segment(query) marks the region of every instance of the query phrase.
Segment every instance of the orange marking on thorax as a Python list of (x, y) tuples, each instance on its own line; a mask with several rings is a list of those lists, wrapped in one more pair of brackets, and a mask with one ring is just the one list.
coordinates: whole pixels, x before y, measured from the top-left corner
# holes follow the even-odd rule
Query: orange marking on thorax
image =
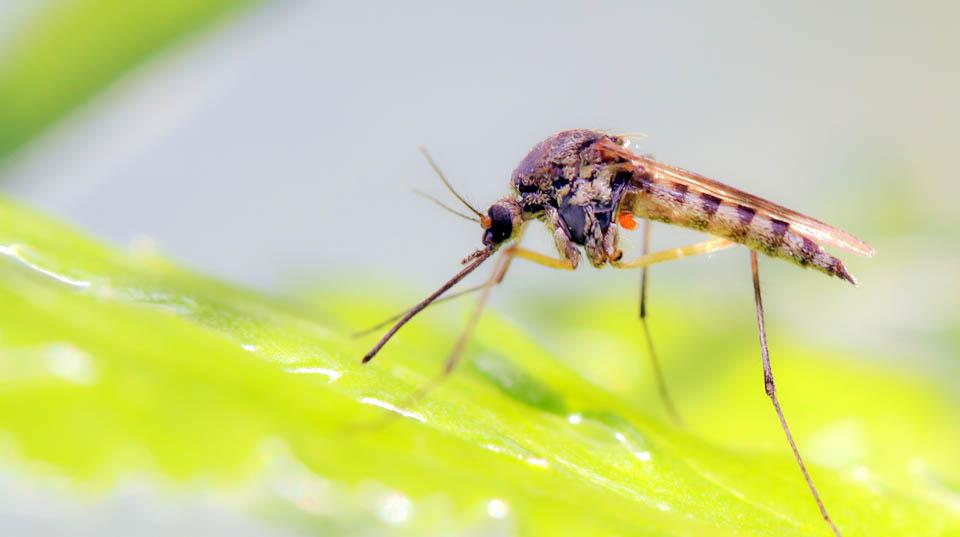
[(618, 221), (621, 227), (628, 230), (632, 230), (636, 229), (637, 225), (636, 221), (632, 213), (625, 211), (619, 213)]

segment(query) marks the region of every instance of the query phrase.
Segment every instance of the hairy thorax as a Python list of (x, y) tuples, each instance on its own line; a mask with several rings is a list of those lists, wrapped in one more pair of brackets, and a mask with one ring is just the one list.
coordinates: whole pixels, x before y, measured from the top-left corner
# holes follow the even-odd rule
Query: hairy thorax
[[(611, 226), (620, 199), (629, 180), (629, 172), (619, 173), (616, 164), (603, 157), (597, 147), (597, 142), (605, 140), (620, 144), (617, 138), (592, 130), (572, 130), (558, 133), (535, 146), (517, 167), (512, 176), (512, 186), (519, 197), (524, 219), (539, 219), (545, 221), (559, 243), (563, 239), (556, 234), (557, 227), (575, 244), (583, 246), (592, 264), (596, 266), (604, 266), (616, 252), (616, 226)], [(567, 245), (557, 244), (561, 251), (569, 251)]]

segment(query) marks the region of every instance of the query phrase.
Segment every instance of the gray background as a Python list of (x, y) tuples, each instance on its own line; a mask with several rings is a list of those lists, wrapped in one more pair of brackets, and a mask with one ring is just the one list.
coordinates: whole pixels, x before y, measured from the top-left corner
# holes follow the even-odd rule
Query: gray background
[(432, 280), (478, 243), (480, 232), (409, 194), (410, 187), (444, 193), (415, 148), (425, 143), (468, 197), (483, 206), (506, 193), (507, 179), (515, 164), (536, 141), (561, 128), (595, 127), (648, 133), (641, 149), (668, 161), (715, 176), (864, 235), (858, 216), (867, 208), (845, 206), (855, 189), (870, 188), (871, 174), (890, 166), (910, 167), (923, 189), (952, 174), (958, 110), (956, 7), (907, 3), (627, 2), (596, 3), (554, 2), (278, 2), (148, 65), (60, 129), (11, 171), (13, 193), (118, 244), (147, 235), (169, 254), (205, 271), (259, 286), (275, 286), (290, 274), (326, 274), (332, 269), (370, 269), (383, 261), (404, 275)]
[[(510, 171), (534, 143), (564, 127), (593, 127), (647, 133), (639, 148), (665, 161), (705, 173), (852, 231), (878, 248), (878, 258), (849, 260), (850, 269), (866, 284), (858, 291), (785, 263), (765, 263), (771, 296), (771, 316), (789, 317), (802, 335), (914, 352), (937, 321), (956, 322), (959, 295), (955, 164), (960, 86), (957, 2), (481, 2), (277, 2), (269, 4), (145, 66), (25, 153), (7, 174), (6, 191), (120, 245), (150, 239), (162, 252), (205, 272), (270, 291), (347, 282), (362, 294), (361, 281), (401, 282), (413, 298), (453, 272), (459, 259), (478, 245), (481, 231), (410, 194), (411, 187), (446, 195), (415, 147), (425, 143), (467, 197), (482, 206), (505, 194)], [(743, 252), (726, 252), (655, 269), (663, 300), (680, 291), (714, 296), (750, 293)], [(586, 269), (570, 275), (519, 265), (495, 303), (537, 288), (634, 293), (636, 275)], [(655, 246), (674, 246), (698, 237), (657, 226)], [(544, 233), (534, 231), (532, 245), (550, 249)], [(7, 11), (29, 11), (23, 2), (13, 2)], [(830, 303), (832, 316), (810, 316)]]

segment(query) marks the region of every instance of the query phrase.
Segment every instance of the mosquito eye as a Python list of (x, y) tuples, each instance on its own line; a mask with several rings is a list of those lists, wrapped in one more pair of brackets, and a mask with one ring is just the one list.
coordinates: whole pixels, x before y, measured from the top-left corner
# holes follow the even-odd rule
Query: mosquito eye
[(509, 208), (498, 205), (493, 205), (488, 212), (490, 225), (485, 234), (485, 242), (500, 243), (506, 240), (512, 235), (513, 225), (513, 216), (512, 212)]
[(520, 183), (518, 187), (519, 192), (524, 193), (530, 193), (535, 192), (539, 190), (539, 184), (530, 182), (532, 183)]

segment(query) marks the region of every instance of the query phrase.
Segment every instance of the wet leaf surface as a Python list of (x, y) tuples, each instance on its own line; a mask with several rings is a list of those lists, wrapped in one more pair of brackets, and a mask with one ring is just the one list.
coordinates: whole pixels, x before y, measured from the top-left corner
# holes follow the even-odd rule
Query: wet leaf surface
[[(645, 371), (634, 319), (613, 313), (604, 301), (585, 302), (578, 319), (548, 314), (536, 318), (537, 329), (522, 328), (490, 312), (469, 350), (470, 363), (421, 403), (407, 407), (410, 396), (436, 374), (454, 335), (459, 315), (428, 315), (412, 324), (369, 366), (358, 362), (373, 338), (353, 340), (348, 333), (394, 312), (400, 302), (364, 298), (348, 289), (316, 295), (309, 301), (272, 298), (194, 275), (147, 251), (120, 252), (10, 202), (1, 201), (0, 228), (0, 451), (4, 465), (26, 475), (64, 475), (80, 489), (96, 495), (131, 475), (148, 476), (172, 490), (201, 488), (228, 495), (239, 489), (257, 491), (248, 506), (271, 520), (324, 533), (448, 534), (473, 530), (532, 535), (827, 535), (761, 389), (754, 337), (747, 324), (695, 342), (687, 337), (690, 320), (666, 309), (656, 317), (659, 337), (671, 351), (665, 361), (689, 427), (682, 431), (666, 421)], [(823, 495), (845, 535), (960, 535), (960, 472), (955, 461), (960, 448), (960, 407), (939, 384), (890, 366), (806, 348), (777, 335), (773, 350), (784, 403)], [(600, 386), (618, 371), (623, 382)]]

